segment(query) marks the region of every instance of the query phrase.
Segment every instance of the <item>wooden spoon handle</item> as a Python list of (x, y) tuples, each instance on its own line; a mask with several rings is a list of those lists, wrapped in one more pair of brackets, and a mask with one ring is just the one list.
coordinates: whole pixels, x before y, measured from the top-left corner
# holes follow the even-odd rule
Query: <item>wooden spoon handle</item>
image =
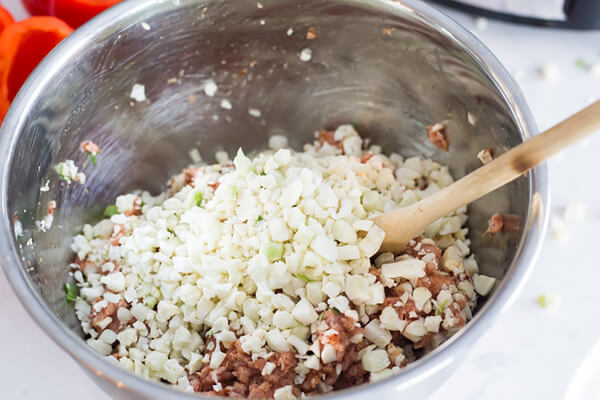
[(564, 149), (576, 141), (600, 129), (600, 101), (597, 101), (559, 124), (513, 148), (487, 164), (477, 169), (454, 183), (439, 191), (406, 208), (400, 208), (386, 214), (374, 218), (374, 222), (387, 232), (382, 249), (400, 249), (413, 238), (421, 234), (430, 223), (512, 181), (551, 156)]

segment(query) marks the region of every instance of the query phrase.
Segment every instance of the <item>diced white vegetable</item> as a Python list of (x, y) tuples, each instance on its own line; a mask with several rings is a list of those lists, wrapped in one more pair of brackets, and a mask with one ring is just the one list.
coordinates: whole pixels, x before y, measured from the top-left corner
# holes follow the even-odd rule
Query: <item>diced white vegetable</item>
[(416, 342), (420, 340), (423, 336), (427, 334), (427, 330), (424, 325), (424, 321), (421, 317), (421, 319), (410, 322), (406, 327), (402, 333), (406, 337), (411, 341)]
[(306, 341), (294, 335), (290, 335), (287, 339), (288, 343), (292, 345), (296, 350), (299, 354), (303, 355), (306, 354), (309, 349), (309, 346)]
[(368, 351), (363, 354), (362, 360), (362, 365), (365, 370), (369, 372), (374, 373), (381, 371), (389, 366), (390, 364), (389, 358), (386, 351), (382, 349), (375, 349), (377, 350)]
[(348, 222), (343, 220), (339, 220), (334, 222), (333, 229), (333, 235), (336, 240), (342, 243), (352, 244), (356, 243), (357, 239), (357, 235), (351, 224)]
[(297, 398), (296, 397), (293, 393), (293, 385), (289, 385), (278, 388), (274, 392), (274, 400), (294, 400)]
[(277, 328), (282, 330), (290, 328), (294, 326), (295, 324), (294, 318), (293, 318), (291, 313), (287, 311), (279, 310), (274, 313), (273, 319), (273, 323)]
[(387, 368), (377, 372), (373, 372), (370, 374), (369, 381), (372, 382), (376, 382), (387, 378), (393, 375), (393, 373), (392, 369)]
[(367, 257), (371, 257), (378, 252), (385, 237), (385, 233), (382, 229), (375, 225), (369, 229), (367, 234), (359, 243), (359, 248)]
[(269, 230), (271, 235), (271, 239), (276, 242), (283, 242), (289, 240), (291, 237), (292, 233), (285, 222), (280, 218), (274, 218), (269, 221)]
[(180, 290), (180, 297), (185, 304), (192, 306), (198, 303), (201, 297), (201, 290), (197, 287), (193, 285), (189, 284), (184, 284)]
[(464, 270), (463, 262), (463, 258), (461, 257), (459, 248), (456, 246), (449, 246), (444, 252), (441, 259), (441, 265), (444, 270), (457, 274)]
[(245, 155), (241, 148), (239, 148), (236, 156), (233, 161), (236, 168), (236, 170), (241, 176), (245, 176), (250, 170), (252, 166), (252, 164), (251, 160), (247, 157)]
[(156, 351), (151, 351), (146, 357), (145, 361), (147, 366), (151, 369), (155, 371), (161, 371), (164, 367), (168, 359), (167, 355), (163, 353)]
[(274, 329), (267, 332), (266, 337), (266, 341), (270, 348), (275, 351), (280, 352), (289, 351), (289, 345), (283, 334), (278, 329)]
[(440, 324), (442, 321), (442, 317), (439, 315), (435, 315), (433, 316), (429, 316), (425, 317), (424, 322), (424, 326), (427, 331), (436, 333), (439, 332), (439, 328)]
[(318, 316), (313, 306), (309, 301), (305, 299), (301, 299), (295, 306), (292, 311), (292, 316), (301, 323), (305, 325), (308, 325), (318, 320)]
[(374, 343), (380, 347), (384, 347), (388, 345), (392, 340), (392, 336), (390, 332), (386, 330), (382, 327), (377, 319), (373, 319), (365, 326), (364, 333), (365, 337), (370, 341)]
[(367, 278), (359, 275), (351, 275), (346, 278), (346, 282), (345, 291), (347, 295), (350, 300), (356, 303), (363, 303), (369, 299), (369, 287)]
[(338, 247), (338, 260), (342, 261), (355, 260), (360, 258), (360, 251), (357, 245), (346, 245), (346, 246), (342, 246)]
[(337, 247), (334, 241), (325, 235), (321, 234), (314, 238), (310, 245), (313, 250), (322, 257), (331, 262), (335, 261), (337, 258)]
[(380, 195), (375, 191), (371, 190), (365, 192), (362, 197), (362, 204), (366, 211), (378, 211), (383, 212), (384, 202)]
[(380, 316), (380, 320), (382, 328), (395, 331), (402, 331), (405, 327), (407, 325), (407, 321), (401, 320), (398, 315), (394, 308), (390, 306), (386, 306), (383, 310)]
[(321, 353), (321, 361), (325, 364), (327, 364), (337, 360), (337, 357), (336, 352), (334, 348), (331, 344), (326, 344), (323, 348), (322, 352)]
[(413, 295), (412, 293), (414, 304), (415, 302), (415, 306), (418, 310), (422, 310), (424, 305), (432, 296), (431, 292), (426, 288), (424, 287), (418, 287), (413, 290)]
[(488, 295), (494, 286), (496, 279), (488, 276), (479, 274), (474, 276), (473, 281), (476, 292), (483, 296)]
[(125, 280), (123, 273), (119, 272), (114, 272), (103, 277), (99, 280), (106, 285), (108, 289), (118, 292), (124, 290)]
[(313, 304), (317, 304), (322, 302), (323, 300), (321, 285), (321, 282), (309, 282), (306, 286), (306, 291), (307, 299)]
[(381, 267), (381, 271), (382, 275), (387, 279), (403, 278), (408, 279), (417, 279), (426, 275), (424, 270), (426, 265), (423, 261), (416, 259), (408, 259), (389, 264), (385, 264)]
[(304, 363), (304, 365), (308, 368), (312, 369), (317, 370), (320, 368), (320, 364), (319, 359), (315, 356), (314, 355), (307, 357), (307, 358)]

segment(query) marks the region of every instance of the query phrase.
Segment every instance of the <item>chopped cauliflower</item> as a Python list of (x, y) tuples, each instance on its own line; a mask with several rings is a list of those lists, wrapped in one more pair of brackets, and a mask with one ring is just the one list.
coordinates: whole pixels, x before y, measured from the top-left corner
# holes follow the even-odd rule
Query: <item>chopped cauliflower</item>
[[(71, 267), (80, 292), (74, 306), (90, 346), (125, 368), (147, 378), (168, 383), (178, 389), (222, 396), (287, 399), (331, 391), (340, 378), (352, 385), (379, 380), (399, 371), (420, 354), (433, 349), (470, 320), (479, 296), (490, 294), (496, 279), (481, 274), (469, 247), (466, 206), (440, 219), (398, 253), (378, 253), (386, 233), (370, 219), (396, 207), (411, 204), (453, 183), (448, 168), (432, 161), (384, 154), (378, 146), (367, 147), (352, 125), (342, 125), (334, 130), (317, 132), (315, 142), (306, 144), (301, 152), (288, 148), (288, 139), (279, 135), (270, 136), (268, 149), (249, 158), (240, 148), (233, 159), (223, 150), (216, 153), (216, 165), (203, 164), (198, 154), (192, 159), (197, 162), (169, 180), (168, 190), (156, 197), (142, 191), (121, 195), (105, 211), (106, 218), (95, 225), (85, 225), (71, 246), (77, 256)], [(56, 171), (72, 180), (79, 174), (71, 161)], [(250, 108), (249, 113), (259, 118), (261, 112)]]

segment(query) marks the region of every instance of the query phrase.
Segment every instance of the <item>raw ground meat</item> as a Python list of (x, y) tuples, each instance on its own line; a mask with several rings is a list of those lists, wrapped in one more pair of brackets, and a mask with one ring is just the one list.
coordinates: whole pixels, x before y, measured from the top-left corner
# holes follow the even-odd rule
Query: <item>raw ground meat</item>
[[(230, 349), (223, 349), (226, 353), (225, 359), (219, 367), (213, 370), (210, 366), (206, 366), (196, 373), (191, 375), (189, 379), (194, 391), (207, 395), (228, 396), (235, 398), (262, 399), (273, 398), (274, 391), (278, 388), (293, 384), (296, 373), (294, 369), (297, 362), (293, 352), (281, 352), (271, 355), (268, 359), (260, 358), (253, 362), (250, 355), (244, 352), (239, 341), (235, 341)], [(264, 376), (261, 373), (267, 361), (274, 363), (276, 366), (272, 373)], [(216, 392), (213, 387), (216, 383), (213, 378), (214, 374), (223, 389)]]

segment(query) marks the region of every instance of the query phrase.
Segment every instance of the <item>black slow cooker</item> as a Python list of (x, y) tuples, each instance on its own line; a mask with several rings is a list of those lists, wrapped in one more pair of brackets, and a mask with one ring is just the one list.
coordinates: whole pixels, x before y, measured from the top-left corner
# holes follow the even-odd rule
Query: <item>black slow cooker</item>
[(570, 28), (575, 29), (600, 29), (600, 0), (433, 0), (434, 2), (454, 7), (484, 16), (524, 23), (546, 26)]

